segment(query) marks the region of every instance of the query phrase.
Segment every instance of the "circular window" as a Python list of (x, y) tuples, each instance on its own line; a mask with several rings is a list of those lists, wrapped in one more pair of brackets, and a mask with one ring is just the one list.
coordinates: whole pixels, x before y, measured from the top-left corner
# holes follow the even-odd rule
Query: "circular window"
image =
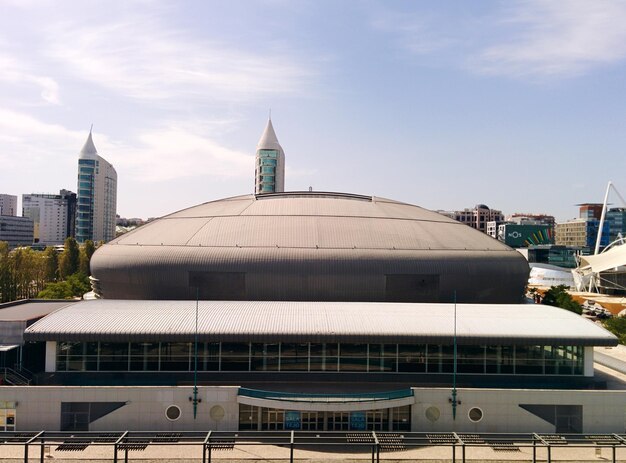
[(222, 420), (225, 414), (224, 408), (218, 405), (214, 405), (210, 410), (210, 416), (214, 421), (218, 421)]
[(483, 417), (483, 413), (481, 409), (479, 408), (473, 407), (475, 408), (470, 409), (468, 415), (469, 419), (474, 422), (479, 422)]
[(179, 407), (175, 405), (171, 405), (166, 409), (165, 414), (167, 419), (171, 421), (175, 421), (179, 419), (181, 415), (181, 411)]
[(425, 412), (426, 417), (429, 421), (433, 422), (437, 421), (440, 417), (440, 410), (436, 407), (434, 406), (430, 406), (432, 407), (427, 408)]

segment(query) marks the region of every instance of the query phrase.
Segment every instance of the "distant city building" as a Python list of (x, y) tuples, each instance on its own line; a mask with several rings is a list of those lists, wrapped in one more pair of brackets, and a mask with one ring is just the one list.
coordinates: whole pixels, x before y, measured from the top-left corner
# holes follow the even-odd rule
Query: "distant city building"
[(507, 217), (506, 220), (507, 222), (516, 224), (521, 225), (547, 225), (553, 228), (556, 222), (554, 216), (550, 215), (542, 214), (515, 213)]
[(88, 138), (79, 155), (78, 168), (78, 183), (76, 225), (76, 240), (81, 243), (90, 240), (95, 242), (112, 240), (115, 236), (116, 203), (117, 187), (117, 174), (113, 166), (98, 154), (92, 139), (92, 134), (90, 130)]
[[(599, 220), (593, 219), (578, 218), (562, 223), (556, 224), (555, 231), (555, 243), (556, 245), (586, 248), (583, 252), (587, 253), (595, 247), (599, 225)], [(601, 247), (607, 246), (609, 242), (609, 225), (605, 223), (601, 239)]]
[(75, 236), (76, 204), (77, 199), (75, 193), (67, 190), (61, 190), (58, 195), (50, 194), (28, 194), (22, 195), (22, 216), (32, 219), (34, 226), (34, 238), (33, 242), (45, 245), (54, 245), (63, 244), (66, 238)]
[(567, 268), (574, 268), (577, 266), (576, 255), (581, 253), (584, 249), (581, 247), (577, 247), (554, 245), (539, 245), (537, 246), (529, 246), (527, 250), (527, 256), (529, 263), (539, 263), (555, 265), (555, 266)]
[(545, 245), (554, 243), (554, 230), (552, 226), (544, 224), (527, 224), (506, 223), (498, 226), (497, 239), (503, 242), (507, 245), (515, 248), (526, 247), (533, 245)]
[(626, 208), (612, 208), (607, 211), (605, 219), (605, 223), (608, 223), (609, 227), (609, 241), (612, 242), (620, 237), (626, 237)]
[(472, 209), (467, 208), (461, 211), (452, 211), (448, 212), (442, 211), (436, 211), (485, 233), (488, 233), (488, 222), (495, 222), (494, 224), (490, 224), (489, 229), (492, 237), (496, 238), (497, 226), (503, 222), (504, 222), (504, 216), (500, 210), (491, 209), (483, 204), (478, 204)]
[(33, 222), (30, 218), (25, 217), (2, 215), (0, 218), (0, 241), (7, 241), (10, 249), (20, 246), (30, 246), (33, 241)]
[[(579, 218), (573, 219), (563, 223), (556, 224), (555, 229), (555, 244), (565, 246), (571, 246), (584, 248), (582, 253), (587, 254), (593, 251), (596, 244), (602, 211), (603, 205), (600, 203), (583, 203), (579, 205)], [(617, 211), (611, 215), (610, 221), (608, 218), (608, 212), (604, 223), (599, 246), (604, 247), (609, 244), (611, 233), (610, 229), (612, 222), (618, 230), (618, 228), (623, 229), (619, 224), (623, 225), (624, 217)]]
[(602, 211), (603, 205), (602, 203), (583, 203), (578, 205), (579, 207), (579, 218), (586, 219), (600, 219)]
[(255, 194), (284, 192), (284, 180), (285, 158), (284, 152), (276, 136), (271, 120), (269, 119), (265, 129), (258, 143), (257, 147), (255, 163)]
[(17, 196), (6, 194), (0, 194), (0, 215), (11, 216), (17, 216)]
[(545, 245), (554, 243), (554, 217), (544, 214), (515, 213), (507, 217), (505, 223), (488, 222), (487, 227), (487, 234), (503, 242), (509, 246), (516, 248), (521, 248), (536, 245)]

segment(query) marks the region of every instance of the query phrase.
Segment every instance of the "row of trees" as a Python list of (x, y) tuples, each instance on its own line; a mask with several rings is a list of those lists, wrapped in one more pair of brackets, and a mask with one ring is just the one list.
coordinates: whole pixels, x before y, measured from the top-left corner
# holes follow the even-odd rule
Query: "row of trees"
[(53, 247), (49, 247), (42, 251), (37, 251), (30, 248), (20, 248), (10, 251), (7, 242), (0, 242), (0, 302), (7, 302), (21, 299), (38, 297), (63, 299), (81, 295), (89, 291), (90, 260), (96, 248), (92, 241), (87, 241), (80, 247), (74, 238), (67, 238), (65, 242), (64, 251), (60, 253)]

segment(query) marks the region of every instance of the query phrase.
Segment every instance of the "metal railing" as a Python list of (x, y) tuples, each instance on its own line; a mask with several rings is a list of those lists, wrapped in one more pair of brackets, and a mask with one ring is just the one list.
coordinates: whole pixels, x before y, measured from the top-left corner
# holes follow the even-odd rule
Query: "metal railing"
[(2, 369), (3, 371), (3, 376), (4, 384), (19, 386), (30, 385), (31, 380), (22, 374), (15, 370), (7, 367), (6, 367)]
[[(91, 447), (109, 447), (111, 451), (110, 461), (117, 463), (122, 453), (125, 462), (129, 462), (129, 452), (137, 453), (152, 447), (176, 446), (176, 454), (180, 455), (182, 446), (198, 448), (195, 459), (202, 459), (202, 463), (210, 463), (216, 451), (240, 449), (249, 445), (267, 449), (272, 446), (271, 456), (264, 456), (262, 460), (294, 462), (296, 451), (302, 452), (297, 459), (307, 460), (304, 450), (329, 453), (337, 451), (345, 452), (364, 453), (372, 463), (380, 463), (382, 453), (389, 453), (388, 459), (394, 459), (394, 452), (404, 452), (420, 449), (443, 447), (450, 449), (449, 460), (437, 455), (437, 460), (465, 463), (470, 450), (482, 448), (483, 452), (491, 450), (496, 456), (498, 452), (526, 452), (526, 458), (515, 457), (515, 461), (544, 461), (550, 463), (554, 460), (556, 452), (565, 449), (611, 449), (611, 462), (617, 463), (617, 449), (625, 450), (621, 457), (626, 456), (626, 434), (538, 434), (456, 433), (381, 432), (375, 431), (322, 432), (286, 431), (227, 431), (147, 432), (132, 431), (114, 432), (60, 432), (41, 431), (37, 432), (0, 432), (0, 453), (5, 446), (24, 446), (24, 463), (29, 461), (29, 450), (32, 446), (39, 447), (39, 459), (42, 463), (46, 456), (50, 457), (53, 447), (58, 459), (60, 451), (82, 452)], [(432, 455), (410, 455), (411, 460), (433, 460)], [(577, 453), (576, 457), (566, 459), (577, 461), (586, 461), (594, 459)], [(161, 451), (158, 456), (149, 458), (168, 460)], [(98, 459), (103, 460), (102, 452), (98, 452)], [(320, 460), (319, 456), (309, 458), (313, 460)], [(255, 454), (263, 451), (255, 448)], [(194, 459), (187, 454), (186, 459)], [(408, 458), (405, 452), (403, 459)]]

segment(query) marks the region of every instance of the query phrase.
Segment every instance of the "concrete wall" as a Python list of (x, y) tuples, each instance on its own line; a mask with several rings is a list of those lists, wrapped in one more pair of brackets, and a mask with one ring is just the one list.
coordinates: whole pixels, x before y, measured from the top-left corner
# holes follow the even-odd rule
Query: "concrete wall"
[[(463, 432), (542, 432), (555, 433), (555, 426), (521, 408), (518, 404), (583, 405), (583, 433), (623, 433), (626, 429), (626, 391), (586, 390), (527, 390), (505, 389), (457, 389), (457, 400), (461, 402), (457, 407), (456, 420), (452, 420), (451, 388), (433, 388), (431, 389), (414, 389), (416, 402), (412, 410), (412, 427), (414, 431), (424, 431), (443, 432), (453, 430)], [(484, 417), (478, 422), (472, 422), (468, 416), (469, 410), (474, 407), (481, 408)], [(440, 418), (433, 422), (427, 419), (426, 410), (433, 405), (440, 410)]]
[[(192, 394), (193, 386), (175, 387), (104, 387), (32, 386), (28, 387), (0, 386), (0, 401), (18, 402), (16, 409), (17, 430), (60, 430), (61, 420), (61, 402), (126, 402), (124, 406), (91, 423), (90, 431), (128, 430), (173, 431), (178, 430), (237, 430), (238, 424), (237, 386), (199, 386), (199, 397), (202, 401), (198, 406), (197, 420), (193, 420), (193, 408), (189, 398)], [(583, 405), (583, 433), (623, 433), (626, 429), (626, 391), (566, 390), (458, 389), (457, 420), (452, 420), (451, 388), (414, 388), (415, 402), (412, 411), (412, 430), (423, 432), (446, 432), (450, 431), (471, 432), (555, 432), (555, 426), (521, 408), (520, 404)], [(165, 411), (171, 404), (181, 408), (181, 417), (176, 422), (166, 419)], [(484, 417), (478, 422), (472, 422), (467, 415), (472, 407), (481, 408)], [(429, 407), (436, 407), (440, 414), (436, 421), (427, 420), (426, 411)]]
[[(225, 386), (200, 387), (198, 397), (202, 400), (198, 407), (197, 419), (193, 420), (193, 408), (189, 398), (192, 394), (193, 387), (103, 387), (37, 386), (25, 387), (5, 386), (0, 388), (0, 401), (13, 401), (18, 402), (16, 409), (17, 429), (21, 431), (34, 430), (60, 430), (61, 422), (61, 402), (126, 402), (126, 405), (91, 423), (90, 430), (97, 431), (120, 430), (145, 430), (162, 431), (185, 430), (214, 430), (237, 429), (238, 421), (237, 387)], [(177, 405), (182, 411), (181, 417), (176, 421), (171, 421), (166, 418), (165, 411), (170, 405)], [(222, 407), (223, 418), (215, 420), (211, 416), (221, 416), (220, 409), (215, 409), (211, 414), (212, 407)]]

